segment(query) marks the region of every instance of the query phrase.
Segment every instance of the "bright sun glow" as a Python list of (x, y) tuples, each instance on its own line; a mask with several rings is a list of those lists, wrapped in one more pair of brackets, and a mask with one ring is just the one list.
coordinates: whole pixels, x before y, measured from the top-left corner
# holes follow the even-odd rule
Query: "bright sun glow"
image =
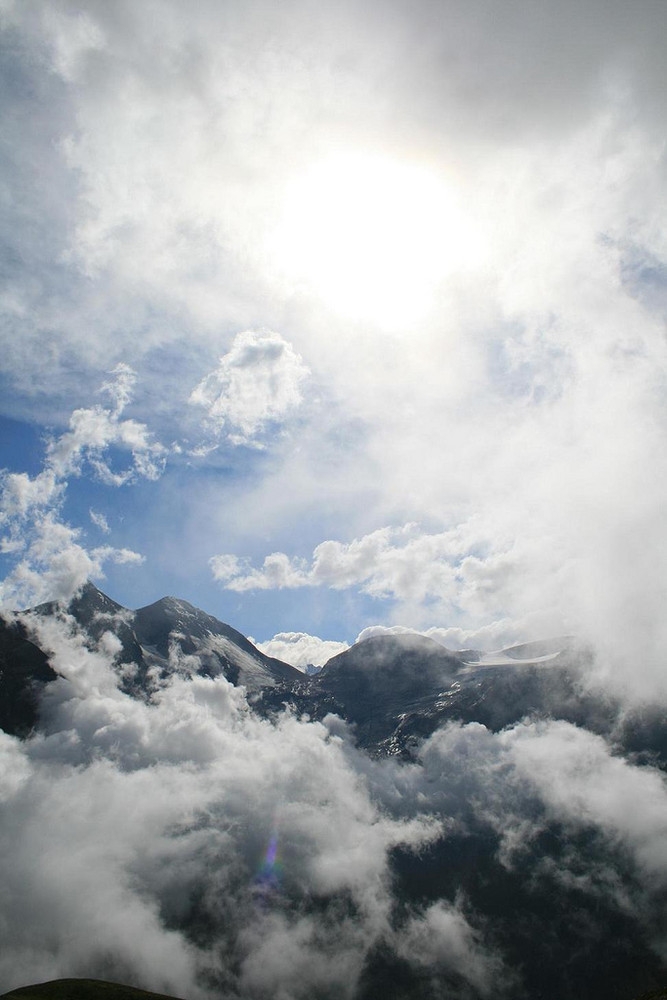
[(472, 231), (452, 192), (438, 175), (421, 167), (386, 157), (363, 154), (340, 154), (320, 161), (293, 182), (287, 193), (284, 211), (274, 245), (284, 277), (320, 297), (329, 306), (348, 318), (363, 319), (394, 327), (419, 318), (429, 307), (441, 279), (471, 257)]

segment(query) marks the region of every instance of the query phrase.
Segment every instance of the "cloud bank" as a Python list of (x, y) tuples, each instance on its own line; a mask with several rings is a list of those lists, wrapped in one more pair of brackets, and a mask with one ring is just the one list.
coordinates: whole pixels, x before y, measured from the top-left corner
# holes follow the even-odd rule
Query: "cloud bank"
[[(413, 763), (371, 759), (356, 749), (348, 726), (334, 715), (315, 723), (285, 710), (270, 720), (254, 714), (242, 690), (219, 678), (195, 677), (188, 668), (163, 681), (153, 701), (135, 700), (120, 691), (111, 646), (103, 635), (96, 649), (64, 618), (34, 618), (29, 626), (61, 677), (46, 688), (40, 731), (24, 742), (0, 733), (0, 830), (4, 945), (0, 962), (0, 984), (4, 990), (30, 981), (72, 976), (108, 978), (193, 997), (243, 997), (364, 996), (365, 985), (408, 969), (417, 995), (446, 994), (462, 999), (530, 995), (530, 975), (548, 959), (550, 926), (568, 916), (598, 955), (607, 922), (624, 925), (627, 939), (649, 965), (666, 946), (660, 922), (667, 843), (667, 786), (661, 770), (619, 758), (604, 739), (562, 720), (525, 721), (496, 734), (477, 724), (448, 724), (425, 741)], [(533, 909), (535, 962), (526, 958), (526, 932), (513, 909), (517, 891)], [(486, 887), (499, 879), (509, 887), (506, 906), (498, 912)], [(556, 956), (579, 975), (575, 949)], [(427, 892), (408, 874), (424, 866)], [(466, 845), (475, 846), (470, 871)]]

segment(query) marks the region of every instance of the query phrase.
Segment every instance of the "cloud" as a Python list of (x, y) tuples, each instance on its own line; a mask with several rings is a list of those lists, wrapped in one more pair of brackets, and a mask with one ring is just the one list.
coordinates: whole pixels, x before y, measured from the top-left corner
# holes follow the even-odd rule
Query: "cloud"
[[(296, 449), (277, 449), (258, 477), (235, 465), (240, 479), (209, 485), (207, 516), (192, 512), (176, 530), (219, 518), (221, 533), (213, 551), (243, 552), (270, 509), (265, 548), (236, 577), (235, 588), (268, 588), (269, 577), (292, 587), (314, 576), (310, 554), (319, 540), (344, 547), (322, 552), (318, 580), (357, 586), (401, 604), (387, 618), (422, 627), (435, 623), (473, 631), (489, 620), (533, 621), (550, 630), (585, 631), (620, 675), (638, 639), (619, 621), (635, 621), (647, 689), (661, 684), (663, 560), (665, 481), (657, 455), (664, 435), (664, 239), (654, 211), (666, 193), (660, 110), (666, 74), (659, 45), (666, 13), (655, 3), (586, 5), (513, 2), (501, 25), (489, 2), (465, 10), (460, 3), (371, 6), (360, 19), (358, 3), (329, 4), (318, 19), (299, 1), (280, 17), (269, 5), (205, 4), (192, 16), (163, 0), (154, 7), (110, 12), (104, 5), (14, 4), (4, 9), (7, 113), (3, 231), (11, 235), (3, 365), (11, 382), (10, 412), (49, 423), (73, 398), (82, 412), (58, 458), (114, 482), (158, 471), (162, 462), (138, 427), (88, 405), (90, 376), (121, 362), (140, 372), (147, 392), (137, 404), (137, 425), (159, 420), (179, 429), (199, 412), (215, 440), (258, 445), (266, 431), (298, 412), (306, 365), (326, 392), (327, 406), (309, 417)], [(451, 191), (465, 217), (442, 236), (454, 256), (470, 231), (480, 233), (481, 252), (473, 268), (442, 281), (426, 314), (420, 301), (397, 332), (376, 321), (342, 323), (312, 289), (284, 282), (267, 249), (289, 192), (332, 154), (424, 165)], [(393, 537), (379, 567), (365, 551), (356, 570), (350, 546), (383, 528), (413, 522), (433, 539), (471, 524), (465, 566), (435, 550), (431, 566)], [(136, 455), (119, 470), (94, 452), (99, 438)], [(288, 564), (260, 565), (275, 549), (287, 554)], [(364, 234), (349, 226), (350, 247), (365, 246)], [(193, 461), (181, 490), (193, 497)], [(391, 208), (381, 223), (391, 245)], [(189, 458), (211, 445), (193, 439)], [(289, 345), (270, 332), (271, 328), (289, 330)]]
[[(436, 792), (436, 799), (450, 780), (456, 786), (464, 770), (471, 815), (495, 828), (501, 836), (500, 855), (508, 866), (519, 865), (522, 853), (530, 848), (530, 843), (551, 821), (600, 831), (610, 847), (620, 844), (630, 852), (640, 877), (648, 888), (653, 879), (663, 882), (660, 872), (667, 846), (667, 785), (660, 769), (638, 767), (614, 753), (613, 748), (601, 737), (564, 721), (548, 720), (533, 722), (525, 721), (494, 735), (478, 724), (444, 726), (425, 742), (419, 754), (426, 770), (417, 779), (444, 783)], [(451, 762), (447, 779), (438, 778), (445, 761)], [(535, 810), (533, 796), (541, 808)], [(641, 820), (636, 812), (640, 801)]]
[(584, 825), (591, 824), (604, 830), (607, 836), (617, 840), (633, 853), (643, 878), (656, 881), (656, 885), (664, 885), (667, 856), (667, 787), (663, 774), (657, 769), (637, 769), (622, 758), (614, 757), (604, 739), (561, 722), (531, 724), (506, 734), (502, 741), (507, 748), (519, 778), (538, 788), (545, 804), (553, 816)]
[[(465, 610), (471, 620), (490, 611), (502, 612), (513, 589), (524, 587), (535, 571), (529, 551), (517, 544), (508, 551), (494, 552), (487, 538), (481, 533), (479, 522), (473, 521), (439, 533), (427, 533), (414, 524), (407, 524), (400, 528), (384, 527), (348, 543), (328, 539), (316, 546), (310, 562), (278, 552), (267, 555), (260, 568), (254, 568), (248, 560), (229, 554), (211, 557), (210, 563), (214, 578), (230, 590), (241, 592), (256, 590), (326, 587), (336, 590), (357, 589), (374, 597), (396, 601), (403, 612), (412, 610), (417, 619), (424, 614), (446, 618)], [(473, 628), (451, 627), (416, 628), (446, 645), (448, 639), (468, 645), (478, 638), (486, 647), (491, 640), (497, 644), (516, 641), (529, 627), (538, 628), (548, 621), (549, 604), (542, 618), (524, 613), (523, 619), (513, 620), (505, 618)], [(467, 554), (471, 548), (489, 553), (482, 557)]]
[[(103, 565), (110, 562), (121, 565), (142, 563), (144, 557), (132, 550), (105, 545), (88, 550), (81, 543), (82, 529), (72, 527), (60, 518), (69, 476), (80, 476), (88, 467), (104, 485), (117, 487), (129, 484), (140, 476), (154, 481), (163, 471), (167, 449), (152, 441), (145, 425), (132, 420), (120, 420), (121, 414), (131, 398), (135, 377), (129, 366), (120, 365), (110, 374), (114, 377), (100, 389), (111, 397), (112, 408), (75, 409), (69, 422), (69, 430), (49, 443), (41, 472), (33, 476), (0, 470), (0, 528), (4, 532), (0, 542), (1, 551), (13, 559), (13, 565), (0, 584), (0, 602), (17, 607), (52, 600), (67, 602), (89, 577), (103, 577)], [(105, 456), (112, 445), (132, 453), (132, 467), (113, 472)], [(91, 519), (106, 535), (110, 532), (105, 516), (90, 510)]]
[(234, 557), (216, 556), (211, 561), (214, 576), (229, 589), (240, 591), (256, 589), (287, 588), (325, 585), (337, 590), (358, 585), (367, 592), (378, 596), (391, 594), (403, 596), (441, 593), (454, 574), (451, 564), (461, 546), (455, 532), (436, 535), (421, 535), (415, 525), (409, 524), (402, 528), (382, 528), (349, 543), (330, 540), (322, 542), (315, 548), (310, 566), (302, 559), (291, 559), (284, 553), (276, 552), (266, 557), (260, 569), (253, 569), (245, 562)]
[(51, 600), (67, 603), (89, 578), (100, 578), (104, 576), (103, 565), (108, 562), (122, 565), (140, 564), (144, 557), (133, 550), (108, 546), (97, 547), (89, 550), (79, 543), (81, 532), (60, 521), (55, 511), (47, 511), (34, 518), (31, 523), (22, 526), (20, 533), (15, 535), (15, 548), (7, 550), (18, 557), (12, 569), (0, 583), (0, 603), (12, 607), (22, 607)]
[(92, 522), (98, 528), (105, 534), (111, 533), (107, 518), (100, 512), (95, 511), (91, 508), (89, 511), (89, 515)]
[[(43, 711), (44, 734), (22, 744), (3, 735), (0, 743), (15, 760), (12, 780), (2, 786), (3, 896), (0, 909), (9, 929), (0, 963), (0, 982), (8, 987), (24, 980), (27, 959), (33, 976), (50, 978), (76, 974), (120, 979), (197, 997), (223, 988), (235, 994), (260, 997), (268, 987), (300, 998), (333, 982), (349, 995), (372, 943), (387, 933), (391, 899), (387, 854), (397, 844), (414, 851), (438, 834), (439, 821), (421, 816), (395, 820), (373, 801), (363, 774), (354, 768), (355, 752), (323, 724), (302, 722), (287, 713), (271, 724), (249, 712), (243, 693), (220, 678), (172, 679), (150, 705), (120, 693), (111, 663), (103, 649), (92, 650), (60, 620), (34, 619), (32, 626), (62, 678), (49, 687)], [(274, 888), (263, 889), (258, 875), (271, 833), (275, 830), (283, 871)], [(198, 923), (207, 930), (201, 938), (194, 929)]]
[(233, 444), (248, 444), (260, 434), (269, 423), (280, 423), (302, 402), (301, 387), (308, 374), (308, 369), (290, 344), (279, 335), (270, 331), (255, 332), (250, 330), (237, 334), (228, 353), (221, 357), (218, 368), (206, 376), (191, 393), (189, 403), (205, 407), (207, 424), (219, 435), (228, 426), (227, 436)]
[[(151, 441), (147, 426), (136, 421), (119, 419), (132, 396), (132, 389), (136, 378), (135, 373), (126, 365), (120, 364), (110, 373), (116, 377), (102, 386), (100, 391), (108, 393), (112, 401), (112, 409), (108, 410), (101, 407), (74, 410), (69, 421), (69, 431), (51, 442), (47, 450), (47, 464), (58, 478), (81, 474), (83, 462), (87, 462), (105, 485), (122, 486), (129, 482), (137, 475), (152, 480), (158, 479), (164, 469), (166, 450), (161, 444)], [(131, 453), (133, 464), (131, 468), (114, 472), (102, 455), (111, 445)]]
[[(502, 619), (472, 630), (455, 627), (435, 627), (419, 630), (420, 634), (432, 639), (447, 648), (456, 649), (476, 648), (482, 650), (494, 650), (520, 642), (526, 628), (526, 622), (516, 622), (506, 619)], [(401, 625), (373, 625), (365, 628), (358, 634), (355, 642), (359, 642), (376, 635), (386, 635), (412, 633), (418, 630)]]
[(268, 655), (278, 658), (303, 670), (309, 665), (321, 666), (330, 658), (349, 648), (347, 643), (333, 640), (326, 640), (301, 632), (279, 632), (271, 639), (254, 644), (261, 650)]
[(432, 971), (443, 968), (459, 974), (476, 989), (479, 996), (486, 997), (493, 994), (504, 981), (502, 962), (482, 944), (478, 935), (455, 906), (440, 901), (431, 905), (421, 914), (410, 919), (401, 934), (397, 936), (397, 952), (413, 965), (426, 967)]
[[(524, 722), (496, 734), (477, 724), (444, 726), (425, 741), (413, 763), (371, 759), (356, 749), (346, 724), (332, 715), (316, 723), (283, 711), (271, 721), (254, 715), (242, 690), (225, 681), (176, 672), (147, 703), (120, 692), (111, 648), (92, 648), (65, 618), (34, 618), (29, 625), (60, 676), (45, 692), (41, 733), (24, 742), (0, 733), (0, 872), (3, 882), (0, 912), (6, 931), (0, 963), (0, 983), (5, 990), (25, 981), (26, 962), (33, 978), (104, 977), (199, 998), (225, 993), (258, 1000), (268, 992), (297, 1000), (330, 989), (355, 997), (381, 956), (410, 970), (415, 990), (442, 992), (457, 998), (521, 995), (521, 978), (538, 961), (576, 975), (578, 951), (591, 963), (589, 948), (549, 957), (550, 929), (560, 912), (577, 925), (582, 913), (597, 913), (601, 937), (590, 946), (604, 954), (606, 920), (628, 919), (635, 939), (660, 950), (665, 944), (649, 916), (660, 903), (667, 846), (667, 787), (661, 771), (621, 759), (604, 739), (565, 722)], [(498, 886), (535, 902), (531, 925), (497, 911)], [(406, 858), (424, 873), (429, 892), (419, 894), (419, 881), (404, 883)], [(267, 875), (268, 847), (277, 863)]]
[(2, 509), (0, 513), (1, 524), (9, 525), (14, 518), (24, 518), (28, 516), (36, 509), (41, 509), (58, 500), (64, 490), (64, 484), (58, 482), (54, 471), (48, 468), (33, 478), (24, 473), (12, 473), (2, 470)]

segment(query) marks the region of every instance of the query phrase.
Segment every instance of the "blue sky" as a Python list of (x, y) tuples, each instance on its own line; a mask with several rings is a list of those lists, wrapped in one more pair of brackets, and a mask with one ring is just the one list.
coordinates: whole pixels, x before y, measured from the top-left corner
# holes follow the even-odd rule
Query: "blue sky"
[(370, 625), (415, 627), (453, 645), (497, 646), (537, 635), (578, 632), (612, 660), (640, 647), (649, 674), (661, 670), (667, 486), (664, 463), (666, 263), (663, 98), (667, 81), (661, 45), (667, 14), (661, 4), (508, 2), (499, 21), (496, 3), (265, 3), (79, 2), (27, 2), (0, 5), (3, 85), (1, 369), (2, 601), (9, 608), (71, 593), (89, 573), (115, 600), (137, 607), (170, 592), (189, 600), (263, 642), (284, 631), (346, 643)]

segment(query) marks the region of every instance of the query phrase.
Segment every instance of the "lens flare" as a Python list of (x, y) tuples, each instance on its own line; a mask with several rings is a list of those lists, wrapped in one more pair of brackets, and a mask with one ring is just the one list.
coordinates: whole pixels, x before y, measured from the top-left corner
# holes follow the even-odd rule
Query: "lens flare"
[(278, 834), (275, 827), (271, 834), (264, 858), (254, 880), (253, 893), (257, 901), (262, 905), (267, 905), (272, 897), (276, 895), (280, 888), (282, 880), (283, 866), (278, 853)]

